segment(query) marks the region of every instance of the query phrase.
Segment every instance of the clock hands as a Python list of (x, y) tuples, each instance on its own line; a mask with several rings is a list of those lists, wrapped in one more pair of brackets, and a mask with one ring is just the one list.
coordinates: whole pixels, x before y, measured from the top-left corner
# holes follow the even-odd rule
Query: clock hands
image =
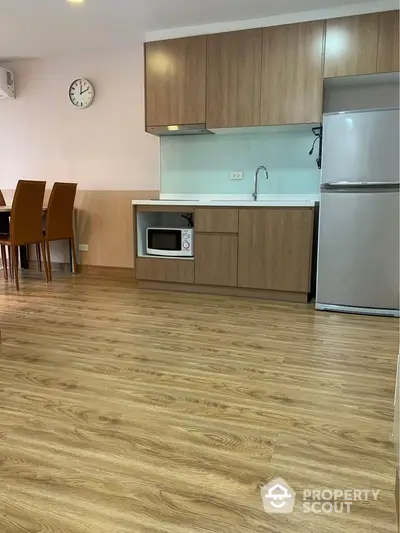
[(70, 100), (72, 104), (79, 108), (85, 108), (90, 106), (93, 101), (94, 97), (94, 88), (92, 84), (86, 80), (82, 79), (77, 79), (71, 84), (69, 94)]

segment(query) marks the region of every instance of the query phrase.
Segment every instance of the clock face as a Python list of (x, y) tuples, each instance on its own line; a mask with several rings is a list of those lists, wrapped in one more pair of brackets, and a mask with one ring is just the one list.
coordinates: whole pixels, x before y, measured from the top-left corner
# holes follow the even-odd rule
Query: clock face
[(94, 98), (94, 87), (88, 80), (84, 79), (76, 79), (71, 85), (69, 91), (69, 97), (72, 104), (76, 107), (80, 109), (86, 108), (90, 106), (93, 102)]

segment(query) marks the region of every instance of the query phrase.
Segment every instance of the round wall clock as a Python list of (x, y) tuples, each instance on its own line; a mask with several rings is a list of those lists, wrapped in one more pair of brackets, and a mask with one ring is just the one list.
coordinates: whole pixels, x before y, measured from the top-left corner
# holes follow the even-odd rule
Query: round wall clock
[(95, 94), (94, 88), (93, 84), (86, 79), (77, 79), (70, 84), (69, 93), (69, 97), (71, 102), (76, 108), (83, 109), (89, 107), (93, 103)]

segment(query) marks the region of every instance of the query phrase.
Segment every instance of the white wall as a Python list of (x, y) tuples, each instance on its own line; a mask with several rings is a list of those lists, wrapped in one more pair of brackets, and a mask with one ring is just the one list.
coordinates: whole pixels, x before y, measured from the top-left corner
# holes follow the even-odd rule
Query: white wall
[[(13, 189), (20, 178), (42, 179), (48, 181), (48, 188), (55, 181), (77, 181), (80, 189), (147, 190), (159, 190), (159, 140), (144, 132), (144, 84), (142, 43), (138, 43), (132, 51), (116, 52), (82, 57), (78, 55), (72, 58), (27, 60), (6, 64), (15, 72), (17, 96), (16, 100), (0, 101), (0, 189)], [(96, 98), (92, 106), (84, 110), (75, 109), (69, 101), (68, 90), (70, 83), (78, 77), (86, 77), (95, 84)]]
[(146, 37), (146, 41), (152, 41), (197, 35), (203, 35), (224, 32), (289, 24), (314, 20), (328, 19), (333, 18), (385, 11), (395, 10), (399, 9), (399, 0), (368, 0), (362, 2), (327, 8), (323, 7), (320, 9), (291, 13), (287, 13), (260, 18), (213, 23), (200, 25), (166, 29), (147, 32)]

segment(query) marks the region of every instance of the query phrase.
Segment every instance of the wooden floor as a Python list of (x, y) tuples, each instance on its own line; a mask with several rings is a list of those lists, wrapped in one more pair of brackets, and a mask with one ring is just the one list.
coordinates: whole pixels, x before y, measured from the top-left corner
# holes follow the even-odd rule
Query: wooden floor
[[(13, 284), (0, 281), (0, 322), (3, 339), (0, 349), (0, 533), (391, 533), (396, 531), (394, 497), (395, 457), (391, 441), (396, 356), (398, 349), (398, 322), (394, 319), (361, 317), (317, 312), (310, 306), (282, 304), (215, 296), (139, 291), (127, 280), (108, 280), (93, 276), (60, 274), (49, 287), (38, 277), (22, 280), (21, 294), (16, 294)], [(307, 515), (301, 511), (300, 493), (304, 488), (381, 489), (379, 501), (354, 503), (351, 514)], [(283, 477), (299, 494), (292, 515), (268, 515), (263, 511), (259, 488), (277, 476)]]

